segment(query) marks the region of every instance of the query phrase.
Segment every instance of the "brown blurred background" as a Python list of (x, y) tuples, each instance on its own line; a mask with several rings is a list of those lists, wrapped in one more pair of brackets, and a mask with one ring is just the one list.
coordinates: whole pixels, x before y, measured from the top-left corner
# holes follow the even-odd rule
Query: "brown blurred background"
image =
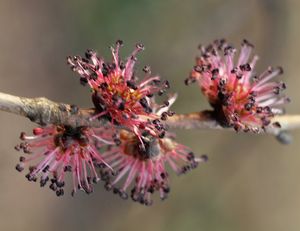
[[(183, 80), (193, 65), (199, 43), (206, 44), (214, 39), (224, 37), (238, 46), (244, 37), (256, 45), (256, 53), (261, 56), (257, 70), (261, 71), (268, 65), (282, 65), (285, 70), (284, 76), (292, 102), (287, 108), (290, 113), (300, 113), (299, 70), (300, 2), (295, 0), (230, 0), (226, 1), (222, 0), (148, 0), (136, 1), (132, 0), (88, 1), (22, 1), (0, 0), (0, 91), (28, 97), (45, 96), (52, 100), (73, 103), (86, 107), (91, 106), (88, 89), (79, 86), (77, 76), (71, 72), (66, 64), (65, 57), (71, 54), (83, 54), (86, 48), (94, 48), (105, 57), (110, 57), (108, 46), (113, 44), (116, 39), (122, 38), (125, 43), (122, 53), (124, 58), (131, 51), (135, 43), (142, 41), (147, 48), (139, 58), (140, 68), (146, 64), (151, 64), (153, 72), (169, 79), (173, 86), (173, 91), (179, 92), (180, 97), (173, 109), (180, 113), (189, 112), (204, 109), (208, 107), (196, 86), (184, 87)], [(67, 195), (59, 199), (48, 188), (40, 189), (38, 185), (27, 182), (22, 174), (17, 173), (14, 168), (19, 155), (13, 148), (18, 141), (19, 131), (29, 131), (34, 125), (26, 119), (2, 112), (0, 116), (1, 123), (0, 156), (0, 230), (45, 230), (82, 230), (179, 231), (183, 230), (230, 231), (300, 231), (300, 158), (299, 154), (300, 132), (294, 131), (294, 142), (288, 146), (282, 146), (272, 137), (214, 131), (178, 131), (178, 140), (194, 149), (199, 154), (207, 153), (210, 158), (209, 162), (185, 177), (172, 177), (172, 192), (170, 198), (163, 202), (158, 201), (150, 208), (134, 204), (130, 201), (123, 201), (102, 189), (102, 185), (98, 185), (96, 192), (89, 196), (79, 192), (74, 199)]]

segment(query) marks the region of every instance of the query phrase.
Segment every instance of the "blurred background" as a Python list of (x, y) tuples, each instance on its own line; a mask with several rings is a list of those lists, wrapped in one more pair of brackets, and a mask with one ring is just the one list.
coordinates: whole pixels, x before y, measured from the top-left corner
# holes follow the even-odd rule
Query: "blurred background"
[[(78, 84), (78, 77), (67, 67), (65, 59), (66, 55), (83, 54), (87, 48), (93, 48), (109, 60), (111, 51), (107, 48), (120, 38), (125, 42), (121, 56), (126, 57), (132, 50), (136, 42), (143, 42), (146, 49), (139, 57), (139, 69), (148, 63), (152, 66), (152, 72), (170, 80), (174, 90), (180, 96), (173, 109), (179, 113), (185, 113), (204, 109), (208, 106), (196, 85), (187, 88), (183, 83), (193, 65), (199, 43), (206, 44), (217, 38), (226, 38), (238, 47), (244, 37), (256, 45), (255, 52), (261, 57), (257, 70), (261, 71), (269, 65), (282, 65), (285, 70), (284, 76), (292, 102), (287, 108), (289, 113), (300, 113), (299, 70), (300, 2), (295, 0), (226, 0), (164, 0), (154, 0), (66, 1), (22, 1), (0, 0), (0, 91), (7, 93), (30, 97), (44, 96), (55, 101), (78, 104), (83, 107), (91, 107), (88, 89)], [(283, 146), (270, 136), (258, 136), (247, 134), (237, 134), (224, 131), (178, 131), (178, 141), (189, 146), (198, 154), (209, 154), (210, 161), (191, 173), (181, 177), (172, 176), (172, 192), (168, 200), (161, 202), (157, 199), (152, 207), (145, 207), (128, 201), (124, 201), (104, 190), (101, 184), (97, 185), (95, 193), (89, 196), (79, 193), (73, 198), (67, 194), (62, 198), (58, 198), (49, 190), (30, 183), (14, 169), (20, 155), (13, 148), (19, 141), (19, 131), (29, 132), (34, 125), (27, 119), (1, 112), (0, 147), (0, 230), (67, 230), (74, 230), (171, 231), (192, 230), (221, 231), (299, 231), (300, 227), (300, 131), (294, 131), (294, 141), (291, 145)]]

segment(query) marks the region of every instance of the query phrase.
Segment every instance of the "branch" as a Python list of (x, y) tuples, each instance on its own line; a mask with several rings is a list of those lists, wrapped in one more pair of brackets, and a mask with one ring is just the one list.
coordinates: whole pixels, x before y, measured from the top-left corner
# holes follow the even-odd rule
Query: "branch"
[[(220, 125), (214, 118), (212, 111), (203, 111), (201, 112), (197, 112), (185, 114), (179, 114), (172, 117), (168, 118), (167, 122), (168, 126), (172, 128), (193, 129), (218, 129), (216, 130), (224, 129), (234, 131), (234, 128), (225, 128)], [(285, 144), (290, 143), (292, 138), (287, 132), (287, 131), (296, 129), (300, 128), (300, 115), (281, 115), (279, 116), (275, 116), (271, 121), (270, 125), (263, 129), (265, 130), (261, 129), (260, 133), (266, 133), (274, 136), (281, 142)], [(278, 122), (281, 126), (275, 126), (271, 124)]]
[[(81, 109), (74, 105), (54, 102), (42, 97), (40, 98), (28, 98), (15, 96), (3, 93), (0, 93), (0, 110), (29, 118), (31, 121), (43, 126), (49, 124), (63, 124), (73, 126), (90, 126), (99, 127), (106, 123), (105, 121), (97, 120), (91, 120), (90, 118), (95, 115), (95, 109)], [(195, 129), (224, 129), (233, 131), (233, 128), (224, 128), (214, 119), (212, 111), (203, 111), (201, 112), (197, 112), (186, 114), (178, 114), (168, 118), (166, 122), (167, 125), (172, 128)], [(284, 143), (291, 143), (291, 138), (286, 131), (300, 128), (300, 115), (281, 115), (273, 118), (271, 124), (274, 122), (279, 122), (280, 126), (274, 126), (270, 125), (260, 132), (263, 132), (276, 136), (278, 140)]]
[(38, 98), (28, 98), (15, 96), (3, 93), (0, 93), (0, 110), (8, 112), (29, 118), (31, 121), (36, 123), (42, 126), (49, 124), (63, 124), (73, 126), (91, 126), (98, 127), (104, 124), (104, 121), (95, 120), (91, 121), (90, 119), (95, 113), (95, 109), (80, 109), (76, 106), (62, 103), (58, 103), (54, 102), (42, 97)]

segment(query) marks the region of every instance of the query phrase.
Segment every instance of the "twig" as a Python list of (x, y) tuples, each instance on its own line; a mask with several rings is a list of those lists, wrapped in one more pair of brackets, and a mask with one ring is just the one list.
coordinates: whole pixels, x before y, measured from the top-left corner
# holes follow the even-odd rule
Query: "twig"
[[(212, 111), (203, 111), (201, 112), (197, 112), (186, 114), (181, 114), (175, 115), (167, 120), (168, 125), (173, 128), (194, 129), (226, 129), (231, 131), (235, 130), (231, 128), (225, 128), (220, 125), (214, 118)], [(274, 136), (282, 143), (286, 144), (290, 143), (292, 138), (287, 132), (288, 131), (300, 128), (300, 115), (281, 115), (279, 116), (275, 116), (271, 121), (270, 125), (265, 128), (260, 130), (259, 133), (266, 133)], [(276, 121), (279, 126), (273, 125)]]
[(43, 97), (37, 98), (28, 98), (15, 96), (3, 93), (0, 93), (0, 110), (8, 112), (29, 118), (31, 121), (43, 126), (49, 124), (61, 124), (73, 126), (93, 126), (97, 127), (103, 125), (104, 121), (95, 120), (91, 121), (90, 119), (95, 113), (95, 109), (80, 109), (76, 106), (62, 103), (57, 103), (49, 100)]
[[(95, 109), (81, 109), (74, 105), (54, 102), (42, 97), (40, 98), (28, 98), (15, 96), (3, 93), (0, 93), (0, 110), (8, 112), (29, 118), (31, 121), (43, 126), (49, 124), (61, 124), (73, 126), (90, 126), (99, 127), (103, 125), (106, 121), (94, 120), (89, 119), (95, 114)], [(225, 129), (233, 131), (233, 128), (224, 128), (214, 119), (212, 111), (203, 111), (201, 112), (197, 112), (186, 114), (178, 114), (168, 118), (166, 122), (167, 125), (172, 128), (195, 129)], [(300, 115), (281, 115), (273, 118), (271, 124), (278, 122), (281, 126), (275, 126), (271, 125), (260, 131), (276, 136), (278, 140), (284, 143), (289, 143), (291, 139), (286, 132), (287, 131), (300, 128)]]

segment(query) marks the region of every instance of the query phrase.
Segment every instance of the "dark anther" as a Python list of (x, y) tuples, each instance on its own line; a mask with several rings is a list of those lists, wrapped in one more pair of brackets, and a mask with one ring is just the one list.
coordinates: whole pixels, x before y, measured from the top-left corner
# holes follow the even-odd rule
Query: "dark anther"
[(95, 72), (92, 72), (91, 74), (90, 72), (89, 79), (93, 80), (97, 80), (98, 76), (99, 75)]
[(245, 38), (242, 43), (242, 46), (246, 46), (244, 45), (249, 46), (253, 48), (255, 46), (252, 44), (247, 40)]
[(108, 67), (110, 70), (114, 70), (116, 68), (116, 64), (114, 63), (110, 63), (109, 62)]
[(153, 186), (150, 186), (147, 191), (152, 194), (155, 192), (153, 191), (155, 191)]
[(168, 113), (167, 112), (163, 112), (161, 115), (161, 120), (165, 121), (167, 119)]
[(174, 111), (168, 111), (167, 113), (170, 118), (172, 116), (176, 114), (175, 113)]
[(192, 79), (190, 78), (186, 78), (184, 81), (185, 85), (188, 86), (192, 81)]
[(20, 163), (21, 162), (24, 162), (26, 158), (22, 156), (19, 158)]
[(51, 183), (49, 187), (51, 190), (56, 191), (57, 187), (56, 184), (52, 183)]
[(240, 69), (243, 71), (251, 71), (251, 67), (249, 63), (247, 63), (243, 65), (240, 65)]
[(161, 81), (160, 79), (155, 79), (151, 81), (153, 82), (152, 83), (157, 86), (160, 86), (158, 85), (162, 82)]
[(170, 188), (168, 187), (164, 187), (163, 189), (164, 193), (168, 193), (166, 194), (170, 193)]
[(257, 107), (256, 110), (257, 113), (262, 113), (263, 109), (262, 107)]
[(219, 85), (222, 86), (220, 87), (225, 86), (226, 82), (226, 80), (225, 79), (221, 79), (219, 82)]
[(85, 52), (85, 56), (88, 60), (89, 59), (92, 57), (93, 53), (93, 51), (89, 49)]
[(160, 175), (162, 179), (165, 179), (167, 177), (166, 174), (167, 173), (162, 172)]
[(24, 170), (24, 166), (23, 168), (20, 164), (17, 164), (15, 168), (16, 168), (17, 171), (22, 172)]
[(48, 175), (46, 178), (41, 178), (40, 181), (40, 187), (44, 187), (49, 180), (49, 179)]
[(191, 161), (195, 159), (195, 156), (193, 152), (191, 152), (187, 154), (187, 160), (190, 161)]
[(134, 90), (137, 90), (138, 89), (134, 82), (132, 81), (127, 81), (126, 83), (128, 87)]
[(101, 71), (103, 75), (103, 76), (107, 76), (109, 72), (108, 68), (105, 66), (104, 66)]
[(279, 71), (278, 75), (279, 74), (283, 74), (284, 72), (283, 68), (280, 66), (278, 67), (277, 67)]
[(165, 137), (165, 131), (163, 131), (159, 134), (159, 138), (161, 138), (161, 139)]
[(165, 100), (167, 101), (164, 101), (164, 104), (166, 107), (170, 105), (169, 101)]
[(247, 111), (250, 111), (253, 106), (251, 103), (246, 103), (248, 104), (244, 104), (246, 105), (244, 106)]
[(280, 95), (280, 89), (281, 91), (280, 86), (279, 88), (278, 86), (273, 89), (274, 94), (278, 95), (279, 93)]
[(114, 195), (115, 194), (119, 194), (120, 190), (118, 188), (114, 187), (113, 190)]
[(114, 141), (117, 146), (121, 145), (121, 140), (117, 138), (115, 138)]
[(142, 43), (138, 43), (137, 45), (136, 43), (136, 48), (143, 50), (144, 50), (144, 45)]
[(156, 125), (160, 123), (161, 122), (157, 119), (153, 120), (152, 123)]
[(119, 193), (120, 197), (125, 200), (129, 199), (128, 198), (128, 194), (122, 190), (120, 190)]
[(26, 133), (25, 132), (21, 132), (20, 137), (18, 137), (22, 140), (25, 140)]
[(194, 66), (194, 71), (199, 72), (197, 73), (202, 73), (203, 71), (203, 67), (199, 65), (195, 65), (197, 66)]
[(85, 85), (89, 82), (88, 81), (86, 78), (82, 77), (80, 79), (80, 84), (84, 86), (87, 86)]
[(209, 161), (208, 160), (208, 156), (204, 154), (205, 155), (201, 155), (201, 159), (205, 162)]
[(286, 84), (282, 82), (280, 84), (280, 88), (282, 89), (286, 89)]
[(151, 92), (150, 94), (145, 95), (149, 98), (153, 97), (154, 96)]
[(235, 49), (231, 46), (229, 45), (225, 47), (224, 50), (224, 55), (226, 56), (232, 54), (234, 51)]
[(264, 112), (268, 114), (271, 113), (272, 113), (272, 111), (270, 107), (268, 106), (267, 106), (263, 108)]
[(123, 41), (121, 40), (117, 40), (116, 43), (116, 45), (122, 46), (123, 45)]
[(105, 81), (103, 84), (102, 82), (99, 86), (99, 88), (103, 90), (107, 89), (108, 85)]
[(37, 168), (34, 166), (30, 166), (29, 168), (29, 172), (31, 173)]
[(193, 170), (194, 169), (198, 167), (198, 162), (195, 162), (195, 161), (191, 163), (190, 166)]
[(46, 165), (43, 169), (42, 171), (45, 173), (49, 170), (50, 166), (48, 165)]
[(30, 174), (26, 174), (25, 176), (28, 180), (29, 181), (34, 181), (37, 179), (35, 177)]
[(231, 72), (233, 74), (237, 73), (238, 69), (236, 67), (232, 69)]
[(89, 63), (89, 60), (85, 58), (82, 58), (82, 61), (85, 63)]
[(118, 109), (122, 111), (125, 110), (125, 101), (124, 103), (123, 101), (119, 103), (118, 108)]
[(63, 170), (66, 172), (71, 172), (72, 170), (72, 166), (68, 165), (69, 166), (65, 166)]
[(161, 90), (158, 91), (158, 95), (161, 96), (165, 93), (165, 91), (161, 89)]
[(13, 148), (17, 151), (20, 151), (21, 149), (20, 145), (17, 145)]
[(150, 73), (151, 71), (151, 70), (150, 66), (144, 66), (143, 71), (146, 73)]
[(99, 180), (97, 177), (93, 177), (92, 180), (92, 181), (95, 185)]
[(219, 71), (219, 69), (217, 68), (213, 69), (211, 72), (212, 74), (212, 78), (210, 79), (214, 80), (218, 77)]
[(146, 99), (147, 98), (141, 98), (139, 101), (142, 106), (142, 107), (147, 108), (149, 107), (149, 105)]
[(267, 126), (272, 122), (270, 120), (266, 118), (262, 118), (262, 119), (263, 126)]
[(167, 79), (164, 83), (164, 87), (167, 89), (171, 88), (170, 87), (170, 84), (168, 80)]
[(281, 124), (278, 122), (274, 122), (272, 125), (278, 128), (281, 128)]
[(62, 189), (58, 189), (56, 192), (56, 194), (59, 198), (59, 196), (63, 196), (64, 194), (64, 190)]
[(56, 183), (57, 187), (61, 188), (64, 187), (65, 183), (66, 182), (61, 181), (57, 181)]
[(131, 56), (130, 59), (135, 62), (137, 61), (137, 58), (135, 56)]
[(236, 78), (239, 80), (242, 79), (243, 75), (241, 74), (236, 74)]

